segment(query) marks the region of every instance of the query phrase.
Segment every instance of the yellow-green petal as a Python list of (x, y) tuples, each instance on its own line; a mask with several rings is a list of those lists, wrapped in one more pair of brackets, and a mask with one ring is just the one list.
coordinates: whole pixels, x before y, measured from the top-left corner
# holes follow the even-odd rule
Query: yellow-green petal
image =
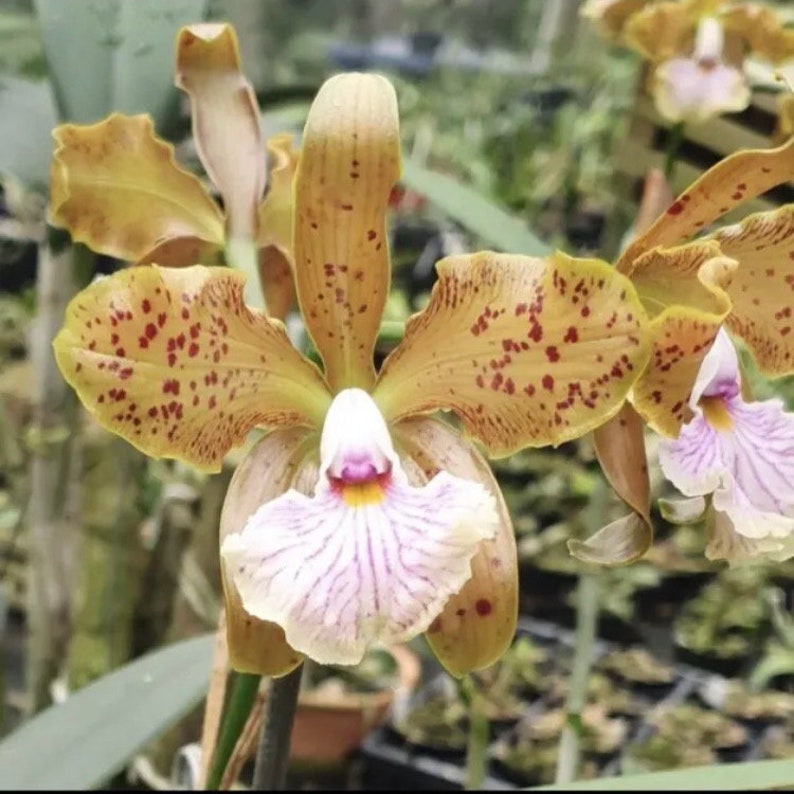
[(179, 458), (206, 470), (218, 470), (226, 451), (244, 441), (249, 431), (257, 425), (284, 426), (320, 426), (331, 399), (321, 373), (291, 346), (282, 324), (250, 310), (242, 303), (243, 276), (234, 270), (199, 266), (177, 269), (146, 266), (126, 269), (96, 282), (77, 295), (68, 306), (64, 326), (54, 341), (57, 364), (88, 410), (106, 427), (151, 456)]
[(395, 440), (406, 458), (406, 471), (411, 475), (410, 461), (417, 468), (416, 472), (422, 481), (435, 476), (440, 470), (481, 484), (492, 493), (498, 506), (499, 526), (493, 539), (482, 542), (472, 562), (472, 576), (459, 592), (450, 598), (443, 610), (428, 628), (426, 638), (439, 660), (452, 675), (460, 676), (489, 666), (497, 661), (509, 646), (514, 634), (518, 608), (518, 580), (516, 546), (512, 523), (498, 485), (487, 463), (471, 444), (445, 423), (434, 419), (418, 417), (401, 422), (393, 428)]
[(171, 259), (180, 264), (195, 264), (186, 260), (197, 248), (202, 252), (222, 246), (224, 238), (223, 215), (195, 177), (175, 164), (172, 146), (156, 138), (151, 120), (147, 115), (125, 116), (116, 113), (94, 125), (63, 124), (53, 131), (56, 145), (51, 171), (49, 222), (69, 231), (75, 241), (84, 243), (95, 251), (133, 262), (143, 259), (156, 247), (169, 243)]
[(481, 441), (493, 456), (505, 455), (527, 446), (555, 445), (588, 432), (616, 413), (648, 359), (649, 346), (645, 330), (647, 318), (632, 284), (603, 261), (573, 259), (559, 253), (545, 259), (485, 252), (442, 259), (437, 266), (438, 278), (426, 310), (408, 320), (404, 339), (385, 361), (373, 394), (387, 419), (395, 420), (440, 409), (452, 409), (462, 420), (468, 432)]
[[(238, 466), (233, 476), (225, 499), (220, 522), (220, 545), (228, 535), (241, 532), (249, 517), (262, 505), (281, 495), (292, 487), (308, 492), (307, 485), (313, 486), (316, 479), (317, 466), (312, 453), (317, 444), (317, 437), (302, 428), (286, 428), (272, 431), (257, 443)], [(253, 617), (244, 610), (240, 597), (223, 563), (221, 568), (226, 608), (229, 655), (232, 668), (241, 672), (278, 677), (288, 673), (300, 664), (304, 656), (290, 647), (280, 626)]]
[(207, 172), (222, 196), (226, 213), (228, 238), (254, 239), (257, 232), (257, 209), (264, 190), (266, 173), (259, 119), (259, 108), (252, 87), (242, 73), (236, 35), (231, 25), (203, 23), (182, 28), (177, 38), (176, 53), (176, 82), (190, 97), (193, 132), (198, 153)]
[(385, 219), (390, 192), (400, 173), (400, 149), (397, 105), (393, 87), (381, 76), (351, 73), (332, 77), (321, 88), (308, 114), (295, 187), (295, 221), (294, 236), (295, 270), (298, 298), (307, 328), (323, 360), (332, 390), (355, 386), (369, 390), (374, 380), (373, 352), (390, 282), (390, 266)]
[(721, 229), (710, 238), (717, 243), (724, 254), (739, 263), (726, 289), (732, 303), (732, 310), (726, 321), (730, 330), (744, 340), (751, 350), (762, 371), (769, 375), (782, 375), (794, 372), (794, 205), (787, 205), (775, 211), (755, 214), (738, 224)]

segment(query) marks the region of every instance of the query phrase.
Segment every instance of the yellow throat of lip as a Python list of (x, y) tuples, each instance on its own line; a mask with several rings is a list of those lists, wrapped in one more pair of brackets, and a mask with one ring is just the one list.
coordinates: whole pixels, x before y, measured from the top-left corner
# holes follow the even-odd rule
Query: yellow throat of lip
[(383, 484), (377, 479), (365, 482), (346, 484), (341, 487), (342, 497), (346, 505), (352, 507), (358, 507), (377, 504), (381, 502), (385, 496), (385, 489)]
[(727, 409), (725, 401), (722, 397), (716, 396), (704, 396), (699, 400), (699, 405), (707, 422), (714, 428), (721, 431), (727, 431), (732, 429), (733, 425), (733, 421)]

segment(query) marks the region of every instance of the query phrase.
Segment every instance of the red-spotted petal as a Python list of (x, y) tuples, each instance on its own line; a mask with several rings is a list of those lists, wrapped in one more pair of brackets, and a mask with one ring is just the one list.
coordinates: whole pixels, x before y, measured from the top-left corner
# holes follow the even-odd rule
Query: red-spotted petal
[(198, 266), (178, 270), (148, 266), (126, 269), (94, 283), (75, 297), (67, 309), (65, 324), (53, 343), (58, 365), (83, 402), (100, 423), (150, 455), (180, 458), (203, 468), (215, 470), (230, 447), (242, 442), (255, 425), (320, 425), (331, 399), (321, 373), (292, 347), (281, 324), (247, 309), (242, 301), (243, 275), (229, 269)]

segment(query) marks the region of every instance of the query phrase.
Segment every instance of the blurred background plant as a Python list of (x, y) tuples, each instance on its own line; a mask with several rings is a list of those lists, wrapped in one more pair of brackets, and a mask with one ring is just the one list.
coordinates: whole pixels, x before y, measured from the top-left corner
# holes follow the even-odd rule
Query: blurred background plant
[[(393, 197), (392, 238), (396, 288), (387, 307), (387, 320), (402, 321), (427, 298), (435, 261), (447, 254), (481, 247), (538, 253), (548, 247), (611, 258), (636, 211), (637, 177), (663, 149), (667, 127), (641, 110), (643, 69), (634, 54), (607, 45), (580, 15), (578, 0), (401, 0), (387, 3), (374, 0), (182, 0), (165, 4), (147, 0), (4, 0), (0, 13), (0, 526), (2, 694), (0, 770), (13, 760), (20, 785), (100, 785), (126, 766), (149, 786), (165, 786), (173, 762), (178, 779), (194, 783), (200, 772), (187, 748), (201, 735), (201, 699), (209, 677), (209, 638), (170, 645), (215, 629), (219, 608), (217, 529), (223, 495), (239, 454), (230, 456), (221, 475), (207, 477), (173, 462), (151, 461), (95, 426), (76, 407), (53, 365), (49, 344), (70, 295), (91, 277), (124, 265), (73, 247), (45, 226), (51, 130), (58, 120), (95, 121), (111, 111), (150, 112), (184, 163), (195, 161), (187, 109), (172, 86), (174, 37), (179, 26), (202, 18), (230, 20), (238, 30), (245, 72), (258, 91), (266, 135), (285, 130), (299, 133), (310, 98), (327, 74), (345, 69), (376, 69), (394, 81), (401, 109), (405, 179)], [(656, 512), (657, 542), (647, 558), (632, 566), (600, 574), (600, 637), (645, 648), (666, 664), (686, 660), (767, 687), (792, 689), (790, 618), (794, 593), (794, 564), (762, 565), (735, 572), (704, 560), (704, 527), (672, 525)], [(569, 629), (576, 621), (575, 587), (584, 567), (567, 553), (566, 539), (587, 535), (585, 510), (601, 478), (589, 438), (552, 450), (526, 450), (495, 465), (518, 531), (523, 613)], [(770, 143), (775, 117), (759, 97), (776, 88), (767, 80), (754, 96), (762, 105), (699, 132), (681, 151), (678, 171), (689, 179), (731, 148)], [(482, 675), (480, 686), (495, 693), (485, 712), (491, 720), (534, 704), (540, 687), (533, 676), (550, 657), (523, 637), (500, 667)], [(402, 699), (394, 703), (395, 724), (411, 742), (430, 725), (443, 724), (447, 744), (465, 743), (467, 706), (459, 690), (436, 684), (412, 713)], [(588, 712), (585, 774), (608, 768), (591, 760), (624, 740), (618, 680), (587, 697), (610, 705), (605, 712)], [(553, 772), (557, 753), (535, 725), (501, 748), (544, 779)], [(92, 697), (103, 706), (90, 742), (79, 732), (52, 739), (87, 712), (70, 694), (98, 679), (108, 687)], [(26, 741), (16, 728), (49, 703), (73, 700), (74, 708)], [(748, 376), (757, 398), (779, 395), (794, 408), (794, 377), (767, 382), (748, 364)], [(553, 734), (563, 719), (562, 696), (554, 692), (548, 700)], [(777, 752), (792, 739), (790, 720), (766, 743)], [(140, 699), (140, 713), (121, 713), (128, 701), (112, 699), (126, 688)], [(108, 677), (115, 668), (165, 645), (166, 651)], [(677, 750), (660, 753), (668, 764), (698, 763)], [(674, 495), (652, 465), (654, 495)], [(659, 747), (646, 744), (638, 754), (658, 767)], [(427, 682), (435, 679), (421, 643), (416, 643)], [(51, 746), (52, 764), (42, 763), (41, 745)], [(764, 199), (777, 204), (791, 195), (784, 190)], [(672, 719), (656, 727), (659, 742)], [(626, 151), (642, 154), (629, 168)], [(20, 756), (35, 738), (36, 754)], [(525, 758), (534, 741), (543, 752)], [(187, 710), (189, 716), (164, 733)]]

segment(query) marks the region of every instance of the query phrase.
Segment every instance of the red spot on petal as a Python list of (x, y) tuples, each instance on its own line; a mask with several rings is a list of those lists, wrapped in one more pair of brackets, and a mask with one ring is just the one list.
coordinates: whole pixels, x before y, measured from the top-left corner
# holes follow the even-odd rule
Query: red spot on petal
[(478, 615), (484, 617), (488, 615), (492, 612), (492, 603), (487, 599), (482, 598), (477, 600), (475, 604), (475, 609)]

